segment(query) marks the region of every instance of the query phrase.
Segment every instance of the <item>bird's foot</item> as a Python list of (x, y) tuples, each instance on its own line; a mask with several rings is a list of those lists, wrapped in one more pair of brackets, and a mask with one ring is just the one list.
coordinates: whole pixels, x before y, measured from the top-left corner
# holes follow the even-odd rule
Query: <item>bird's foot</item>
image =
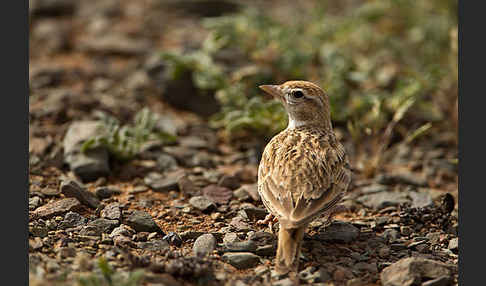
[(278, 222), (277, 216), (276, 218), (273, 214), (268, 214), (263, 220), (259, 220), (257, 221), (257, 225), (267, 225), (267, 223), (269, 227), (271, 232), (273, 233), (273, 224)]
[(272, 220), (276, 219), (274, 215), (273, 217), (273, 214), (269, 213), (271, 214), (269, 214), (264, 218), (266, 219), (260, 220), (256, 221), (257, 225), (265, 225), (267, 224)]

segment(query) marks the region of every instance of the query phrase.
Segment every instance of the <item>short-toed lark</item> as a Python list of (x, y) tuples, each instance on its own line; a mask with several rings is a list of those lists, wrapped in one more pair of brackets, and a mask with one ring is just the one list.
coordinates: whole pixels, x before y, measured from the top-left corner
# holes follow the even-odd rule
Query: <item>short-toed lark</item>
[(319, 216), (325, 214), (330, 214), (343, 197), (351, 180), (351, 171), (344, 148), (337, 140), (333, 131), (330, 116), (329, 99), (327, 94), (317, 85), (306, 81), (289, 81), (279, 85), (261, 85), (261, 89), (279, 99), (288, 113), (289, 123), (287, 128), (272, 139), (264, 149), (258, 172), (258, 190), (264, 204), (271, 214), (277, 218), (280, 225), (275, 266), (278, 274), (284, 274), (290, 271), (297, 271), (298, 267), (301, 243), (307, 225)]

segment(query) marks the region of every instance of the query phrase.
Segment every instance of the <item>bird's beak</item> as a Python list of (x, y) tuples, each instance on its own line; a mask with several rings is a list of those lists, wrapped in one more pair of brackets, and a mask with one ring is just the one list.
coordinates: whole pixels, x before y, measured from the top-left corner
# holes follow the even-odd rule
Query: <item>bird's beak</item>
[(279, 99), (283, 99), (284, 94), (283, 93), (279, 85), (261, 85), (258, 87), (275, 98)]

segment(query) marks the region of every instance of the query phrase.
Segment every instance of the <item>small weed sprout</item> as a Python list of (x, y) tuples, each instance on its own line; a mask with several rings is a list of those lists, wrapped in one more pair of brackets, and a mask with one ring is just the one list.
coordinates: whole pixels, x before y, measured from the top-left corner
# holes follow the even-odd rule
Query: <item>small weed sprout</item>
[(132, 159), (140, 150), (144, 143), (154, 140), (160, 140), (161, 142), (169, 144), (175, 141), (177, 137), (162, 130), (157, 130), (156, 124), (158, 119), (157, 115), (151, 112), (148, 108), (144, 108), (136, 114), (132, 125), (121, 125), (117, 119), (104, 113), (99, 112), (100, 123), (99, 127), (101, 130), (100, 135), (85, 141), (80, 151), (85, 152), (88, 150), (101, 147), (106, 148), (113, 157), (120, 161), (126, 161)]
[(141, 285), (141, 281), (144, 275), (144, 271), (140, 269), (141, 270), (136, 270), (125, 275), (115, 272), (104, 257), (100, 257), (97, 262), (98, 268), (96, 272), (86, 276), (78, 277), (78, 285), (83, 286), (134, 286)]

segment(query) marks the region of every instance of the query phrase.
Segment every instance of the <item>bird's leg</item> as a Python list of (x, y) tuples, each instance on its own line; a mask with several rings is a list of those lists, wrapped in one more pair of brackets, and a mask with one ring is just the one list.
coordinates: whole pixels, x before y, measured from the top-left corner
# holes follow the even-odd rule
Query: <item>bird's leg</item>
[(271, 231), (273, 234), (273, 224), (279, 221), (278, 220), (274, 215), (270, 213), (270, 214), (267, 215), (264, 220), (259, 220), (257, 221), (257, 225), (264, 225), (268, 224)]
[(273, 224), (277, 223), (278, 221), (277, 217), (273, 217), (270, 221), (269, 223), (269, 227), (272, 234), (274, 233), (273, 226)]

